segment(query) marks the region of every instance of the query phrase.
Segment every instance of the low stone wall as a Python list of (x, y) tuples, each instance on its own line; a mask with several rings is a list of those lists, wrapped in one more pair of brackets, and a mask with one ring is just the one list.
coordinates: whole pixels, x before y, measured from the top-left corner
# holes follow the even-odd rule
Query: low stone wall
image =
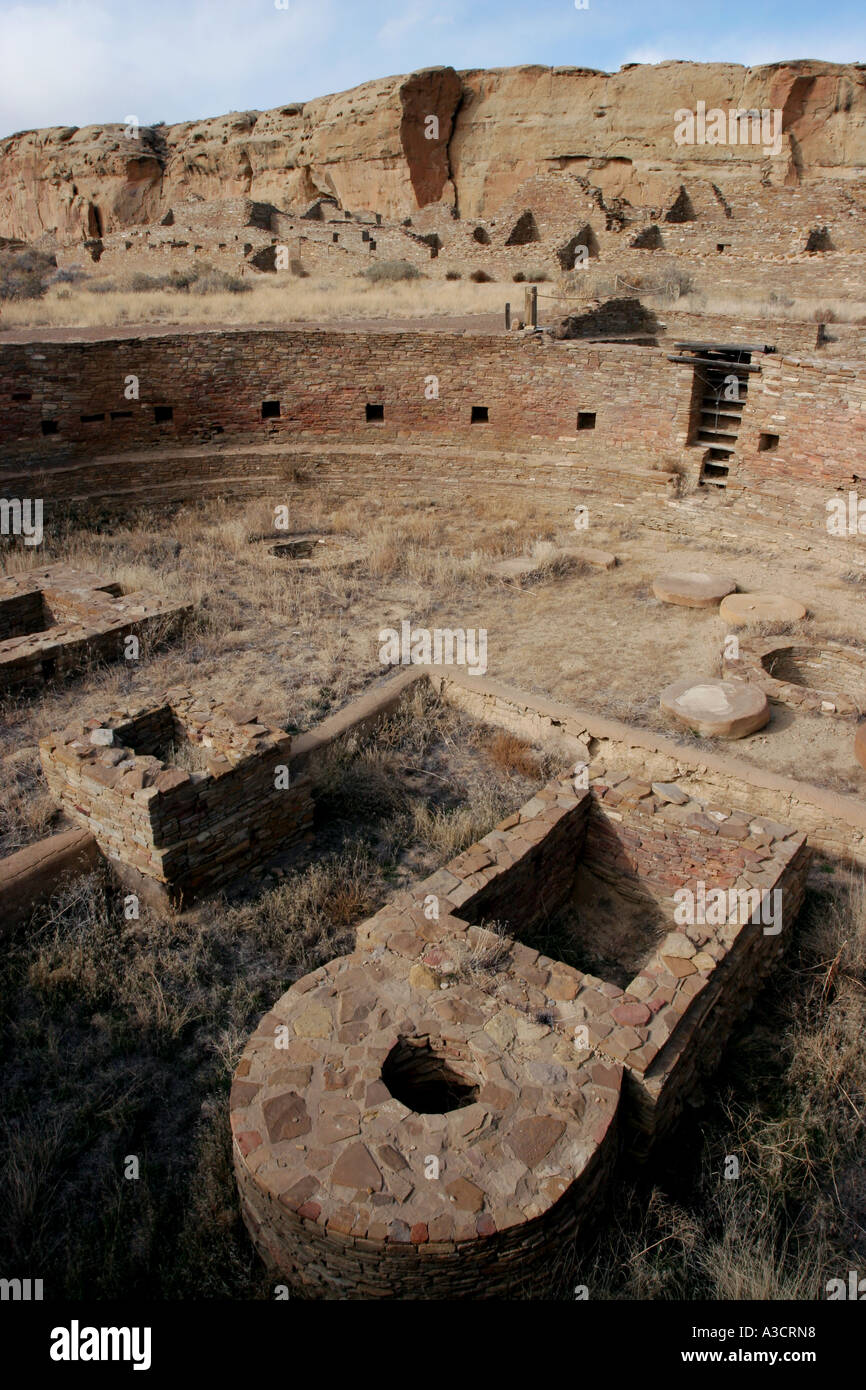
[(61, 563), (0, 577), (0, 692), (42, 685), (51, 679), (79, 672), (87, 661), (124, 659), (126, 638), (157, 631), (166, 636), (177, 631), (193, 607), (142, 591), (122, 595), (119, 586), (97, 575)]
[(866, 712), (866, 651), (834, 642), (817, 639), (806, 641), (787, 637), (751, 638), (739, 637), (739, 654), (737, 658), (724, 658), (725, 673), (742, 677), (759, 686), (770, 699), (805, 712), (857, 717)]
[[(220, 886), (243, 868), (311, 835), (313, 808), (308, 779), (289, 775), (290, 735), (257, 722), (254, 707), (244, 709), (175, 688), (149, 706), (121, 708), (40, 740), (40, 756), (49, 788), (72, 819), (91, 830), (105, 855), (165, 885), (174, 893), (191, 893)], [(199, 770), (188, 771), (173, 764), (178, 755), (175, 745), (199, 763)]]
[(33, 911), (62, 885), (63, 881), (96, 867), (99, 861), (98, 846), (92, 835), (83, 830), (72, 830), (47, 837), (0, 860), (0, 937), (28, 919)]
[(755, 767), (741, 759), (706, 748), (686, 747), (671, 739), (509, 687), (489, 679), (468, 677), (451, 669), (431, 675), (447, 699), (480, 720), (502, 727), (532, 741), (564, 737), (577, 755), (592, 764), (615, 766), (644, 780), (656, 782), (676, 781), (700, 797), (716, 798), (721, 805), (765, 816), (806, 833), (812, 846), (820, 848), (829, 859), (847, 865), (866, 866), (866, 805), (862, 800)]

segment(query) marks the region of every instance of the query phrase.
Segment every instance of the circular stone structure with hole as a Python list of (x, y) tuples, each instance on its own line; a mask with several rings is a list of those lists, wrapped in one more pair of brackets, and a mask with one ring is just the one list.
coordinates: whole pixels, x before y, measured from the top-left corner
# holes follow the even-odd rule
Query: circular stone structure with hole
[(515, 1015), (471, 980), (458, 979), (446, 990), (417, 975), (426, 968), (396, 957), (360, 952), (336, 959), (293, 985), (266, 1015), (245, 1049), (230, 1095), (235, 1164), (245, 1222), (274, 1279), (321, 1298), (490, 1298), (548, 1292), (558, 1255), (595, 1216), (616, 1155), (615, 1116), (621, 1081), (621, 1069), (574, 1049), (573, 1040), (526, 1015)]
[(758, 624), (763, 622), (790, 623), (801, 621), (806, 615), (806, 606), (797, 600), (783, 595), (766, 592), (729, 594), (720, 603), (720, 616), (733, 627)]
[(795, 642), (789, 637), (744, 637), (740, 640), (738, 658), (725, 658), (725, 674), (746, 679), (760, 687), (770, 699), (802, 711), (849, 717), (866, 713), (866, 651), (836, 642), (814, 639), (808, 643)]
[(699, 608), (715, 607), (728, 595), (737, 589), (736, 581), (728, 576), (704, 571), (673, 571), (656, 577), (653, 582), (653, 592), (660, 601), (676, 605)]
[(732, 739), (742, 738), (766, 725), (771, 715), (766, 695), (757, 687), (738, 680), (686, 678), (669, 685), (660, 695), (660, 705), (663, 712), (673, 719), (701, 736)]

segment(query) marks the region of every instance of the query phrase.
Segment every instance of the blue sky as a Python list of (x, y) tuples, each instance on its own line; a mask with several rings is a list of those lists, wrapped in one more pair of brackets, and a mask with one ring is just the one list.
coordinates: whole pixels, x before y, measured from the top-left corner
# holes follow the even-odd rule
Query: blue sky
[(570, 64), (614, 71), (624, 63), (676, 58), (756, 64), (802, 57), (848, 62), (866, 60), (866, 5), (863, 0), (754, 0), (589, 0), (589, 9), (580, 10), (569, 0), (329, 0), (269, 0), (0, 0), (0, 135), (37, 126), (118, 123), (135, 114), (143, 124), (190, 119), (234, 110), (261, 109), (341, 90), (370, 79), (443, 63), (459, 68), (507, 66), (523, 63)]

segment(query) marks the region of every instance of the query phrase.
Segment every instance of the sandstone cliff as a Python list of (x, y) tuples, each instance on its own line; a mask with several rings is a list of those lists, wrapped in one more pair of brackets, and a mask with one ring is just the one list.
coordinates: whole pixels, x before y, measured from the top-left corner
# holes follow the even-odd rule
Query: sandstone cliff
[[(400, 219), (436, 202), (471, 217), (491, 216), (527, 177), (559, 168), (585, 174), (606, 193), (639, 204), (656, 202), (672, 181), (696, 172), (724, 187), (744, 176), (777, 184), (861, 178), (866, 164), (866, 66), (800, 61), (748, 69), (737, 65), (669, 62), (651, 66), (630, 65), (614, 75), (576, 68), (525, 67), (461, 72), (444, 67), (364, 84), (348, 92), (265, 111), (239, 113), (127, 135), (122, 125), (30, 131), (0, 140), (0, 235), (34, 240), (49, 233), (61, 241), (84, 239), (158, 220), (174, 202), (195, 194), (209, 201), (242, 194), (286, 208), (299, 208), (323, 192), (334, 195), (344, 207)], [(675, 111), (695, 108), (699, 100), (708, 107), (783, 111), (781, 153), (769, 159), (757, 145), (676, 145)]]

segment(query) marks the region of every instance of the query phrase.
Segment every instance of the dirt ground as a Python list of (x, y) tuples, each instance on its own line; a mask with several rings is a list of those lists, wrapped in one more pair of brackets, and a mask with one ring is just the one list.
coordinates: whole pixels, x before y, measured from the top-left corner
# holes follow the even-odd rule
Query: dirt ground
[[(410, 504), (369, 496), (345, 500), (299, 486), (291, 500), (291, 534), (311, 536), (318, 541), (308, 559), (276, 558), (257, 536), (272, 532), (273, 513), (264, 501), (181, 506), (139, 516), (79, 514), (38, 550), (6, 551), (8, 569), (65, 558), (122, 583), (194, 600), (198, 613), (183, 638), (132, 667), (119, 665), (91, 668), (75, 681), (3, 703), (0, 712), (0, 846), (8, 852), (58, 824), (43, 791), (35, 747), (40, 735), (96, 713), (122, 695), (157, 693), (175, 683), (222, 690), (230, 697), (260, 703), (262, 716), (294, 732), (306, 730), (391, 671), (380, 660), (380, 631), (409, 620), (414, 627), (486, 629), (487, 676), (595, 712), (696, 742), (671, 728), (658, 709), (659, 692), (678, 677), (718, 675), (726, 627), (716, 612), (662, 604), (652, 595), (652, 578), (663, 570), (706, 568), (731, 574), (741, 590), (771, 590), (799, 596), (809, 610), (797, 633), (866, 645), (862, 585), (843, 582), (816, 558), (791, 552), (783, 536), (752, 538), (716, 530), (711, 544), (687, 532), (691, 522), (672, 511), (667, 531), (645, 525), (637, 509), (594, 520), (585, 536), (620, 560), (613, 570), (548, 566), (528, 587), (516, 588), (491, 574), (498, 559), (580, 541), (526, 488), (471, 503), (421, 494)], [(825, 715), (805, 715), (776, 703), (768, 727), (724, 748), (763, 768), (843, 791), (866, 794), (866, 774), (852, 758), (853, 723)]]

